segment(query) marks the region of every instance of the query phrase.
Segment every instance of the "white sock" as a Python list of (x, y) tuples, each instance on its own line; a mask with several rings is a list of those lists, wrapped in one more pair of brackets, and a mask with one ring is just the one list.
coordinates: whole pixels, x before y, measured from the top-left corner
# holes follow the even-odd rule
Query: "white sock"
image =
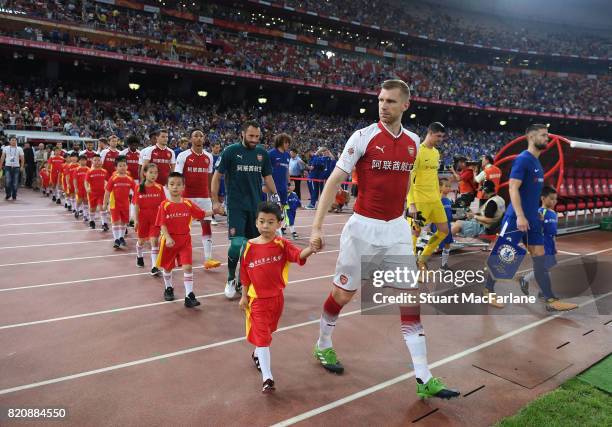
[(442, 251), (442, 256), (441, 254), (442, 261), (442, 265), (447, 265), (450, 253), (450, 249), (444, 248)]
[(324, 312), (320, 319), (320, 335), (317, 344), (318, 348), (322, 350), (333, 347), (331, 337), (334, 329), (336, 325), (337, 315), (335, 319), (330, 319)]
[(432, 377), (431, 373), (429, 370), (427, 360), (426, 338), (423, 333), (422, 326), (416, 330), (412, 329), (407, 332), (402, 324), (402, 333), (407, 347), (411, 355), (415, 373), (415, 377), (419, 379), (424, 383), (427, 383)]
[(108, 222), (108, 212), (106, 211), (101, 211), (101, 220), (102, 224), (107, 224)]
[(133, 220), (135, 217), (135, 205), (131, 203), (130, 202), (129, 213), (130, 220)]
[(295, 232), (295, 227), (294, 225), (290, 225), (289, 228), (290, 228), (290, 232), (293, 233)]
[(152, 266), (156, 266), (158, 254), (159, 254), (159, 247), (157, 246), (152, 246), (151, 254), (151, 258)]
[(255, 352), (256, 357), (258, 357), (262, 375), (263, 381), (264, 383), (268, 379), (273, 379), (271, 371), (271, 364), (270, 347), (256, 347)]
[(535, 274), (534, 271), (532, 271), (530, 272), (524, 276), (524, 280), (528, 282), (530, 282), (535, 278)]
[(86, 220), (89, 220), (90, 212), (89, 214), (89, 209), (87, 204), (84, 204), (83, 207), (83, 215)]
[(137, 240), (136, 247), (137, 257), (140, 258), (142, 258), (144, 255), (144, 248)]
[(202, 243), (204, 250), (204, 260), (208, 260), (212, 258), (212, 251), (213, 245), (212, 236), (209, 235), (205, 236), (203, 234), (202, 239)]
[(122, 235), (121, 226), (119, 225), (112, 225), (111, 230), (112, 228), (112, 233), (115, 240), (119, 239)]
[(164, 269), (163, 272), (163, 278), (165, 286), (165, 288), (173, 287), (172, 286), (172, 272), (166, 272)]
[(193, 292), (193, 273), (184, 273), (184, 279), (185, 295), (187, 296), (188, 294)]

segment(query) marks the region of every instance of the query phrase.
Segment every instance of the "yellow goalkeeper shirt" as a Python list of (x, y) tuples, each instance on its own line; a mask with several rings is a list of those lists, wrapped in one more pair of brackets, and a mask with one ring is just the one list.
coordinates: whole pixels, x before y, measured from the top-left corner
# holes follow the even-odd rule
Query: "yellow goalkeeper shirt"
[(439, 151), (435, 148), (429, 148), (421, 143), (416, 158), (410, 177), (410, 187), (407, 200), (408, 204), (413, 203), (421, 203), (440, 202), (440, 197), (438, 173), (439, 163)]

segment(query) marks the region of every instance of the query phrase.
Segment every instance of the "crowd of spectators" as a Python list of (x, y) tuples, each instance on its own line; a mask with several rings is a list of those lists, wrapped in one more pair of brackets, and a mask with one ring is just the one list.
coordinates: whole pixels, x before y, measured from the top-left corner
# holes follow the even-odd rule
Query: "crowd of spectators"
[[(440, 7), (421, 2), (408, 3), (399, 1), (355, 0), (350, 2), (311, 0), (286, 0), (281, 2), (290, 7), (308, 10), (343, 19), (415, 34), (426, 35), (432, 39), (451, 39), (471, 44), (490, 45), (504, 48), (565, 54), (607, 57), (612, 56), (612, 38), (582, 29), (552, 25), (546, 27), (534, 22), (520, 21), (489, 15), (476, 15), (472, 13), (455, 13), (451, 10), (443, 11)], [(112, 6), (90, 1), (83, 3), (79, 0), (57, 0), (50, 2), (31, 0), (5, 0), (6, 5), (26, 9), (31, 13), (51, 19), (80, 21), (88, 25), (160, 38), (190, 40), (192, 28), (188, 25), (174, 25), (170, 20), (150, 19), (153, 14), (142, 12), (132, 12)], [(226, 2), (185, 2), (186, 10), (201, 15), (263, 26), (267, 28), (342, 42), (357, 43), (362, 46), (375, 47), (397, 52), (405, 50), (401, 43), (382, 36), (378, 37), (362, 34), (355, 28), (347, 31), (322, 24), (312, 24), (311, 19), (304, 21), (298, 12), (290, 19), (283, 19), (279, 15), (267, 13), (263, 10), (255, 12), (246, 8), (244, 2)], [(39, 7), (44, 3), (46, 8)]]
[[(284, 131), (294, 137), (294, 146), (306, 160), (321, 146), (327, 147), (336, 156), (341, 152), (346, 141), (355, 130), (367, 126), (371, 120), (364, 117), (324, 115), (314, 113), (274, 112), (256, 109), (234, 108), (222, 110), (217, 106), (202, 106), (174, 100), (158, 101), (150, 99), (138, 102), (113, 97), (109, 100), (89, 98), (90, 91), (84, 91), (87, 95), (81, 95), (79, 90), (67, 90), (62, 87), (11, 86), (0, 82), (0, 130), (13, 129), (58, 131), (68, 135), (98, 138), (115, 132), (122, 140), (133, 133), (145, 143), (152, 126), (169, 128), (170, 139), (178, 143), (181, 137), (188, 134), (189, 129), (198, 126), (205, 129), (209, 141), (225, 145), (238, 141), (240, 125), (249, 118), (254, 118), (262, 125), (263, 143), (270, 144), (274, 135)], [(450, 165), (454, 155), (462, 155), (475, 160), (484, 153), (495, 153), (504, 144), (516, 136), (510, 133), (451, 129), (441, 147), (442, 160), (445, 165)], [(407, 122), (406, 127), (422, 136), (426, 133), (426, 128)]]
[(355, 88), (376, 89), (382, 80), (393, 78), (401, 78), (410, 84), (414, 95), (428, 99), (470, 103), (479, 107), (501, 107), (575, 115), (590, 115), (611, 116), (612, 83), (609, 77), (590, 78), (585, 75), (578, 77), (569, 76), (563, 77), (555, 73), (544, 75), (527, 71), (511, 73), (454, 61), (436, 59), (404, 60), (337, 51), (333, 52), (309, 46), (249, 37), (245, 35), (211, 30), (203, 24), (199, 24), (199, 34), (192, 30), (193, 37), (209, 38), (207, 48), (199, 51), (175, 49), (172, 44), (166, 49), (131, 40), (95, 42), (85, 35), (30, 27), (10, 32), (0, 30), (0, 34), (8, 34), (19, 37), (161, 59), (178, 60), (189, 63), (263, 74)]

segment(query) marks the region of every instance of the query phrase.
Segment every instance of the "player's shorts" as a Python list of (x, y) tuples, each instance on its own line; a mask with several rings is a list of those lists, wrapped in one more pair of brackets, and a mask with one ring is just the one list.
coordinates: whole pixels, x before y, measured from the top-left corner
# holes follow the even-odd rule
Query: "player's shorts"
[(76, 196), (78, 204), (79, 203), (86, 202), (87, 200), (87, 194), (86, 190), (83, 189), (82, 191), (80, 190), (76, 192)]
[(517, 227), (517, 217), (513, 214), (511, 215), (505, 214), (501, 223), (501, 230), (498, 237), (504, 237), (508, 238), (516, 245), (521, 241), (526, 245), (544, 245), (544, 240), (541, 221), (537, 218), (529, 220), (529, 230), (526, 232), (519, 231)]
[[(361, 287), (362, 263), (377, 263), (377, 268), (381, 270), (393, 270), (406, 267), (410, 270), (416, 270), (416, 262), (413, 251), (411, 227), (407, 221), (402, 217), (387, 221), (370, 218), (354, 213), (344, 226), (340, 239), (340, 249), (336, 265), (335, 274), (333, 284), (347, 291), (355, 291)], [(408, 283), (398, 283), (396, 287), (401, 289), (408, 287)]]
[(121, 223), (125, 224), (129, 223), (129, 207), (126, 207), (122, 208), (110, 208), (111, 220), (112, 223)]
[(59, 174), (51, 174), (50, 178), (50, 182), (52, 186), (57, 186), (59, 179)]
[(155, 266), (163, 268), (166, 271), (172, 271), (175, 267), (185, 265), (192, 265), (192, 248), (191, 237), (188, 233), (187, 235), (176, 235), (172, 236), (175, 243), (173, 247), (167, 247), (165, 243), (165, 238), (161, 237), (159, 252)]
[(94, 209), (99, 206), (102, 206), (104, 201), (104, 195), (103, 193), (99, 194), (95, 194), (91, 192), (89, 193), (88, 194), (88, 200), (90, 209)]
[(199, 208), (205, 211), (206, 215), (205, 220), (212, 220), (212, 202), (210, 198), (189, 198), (189, 200), (193, 201)]
[(228, 207), (227, 213), (228, 217), (228, 230), (229, 238), (240, 236), (249, 239), (259, 236), (259, 233), (256, 227), (256, 211), (249, 211), (237, 209), (232, 209)]
[(136, 229), (138, 239), (158, 238), (160, 234), (160, 227), (155, 225), (156, 221), (157, 211), (156, 209), (150, 209), (148, 210), (139, 210), (138, 226)]
[(417, 211), (420, 211), (422, 216), (424, 217), (427, 223), (446, 223), (448, 220), (444, 207), (440, 199), (439, 201), (434, 202), (418, 203), (420, 202), (415, 203)]
[(277, 296), (268, 298), (250, 298), (248, 310), (246, 312), (246, 338), (252, 344), (258, 347), (268, 347), (272, 340), (272, 333), (276, 331), (280, 317), (283, 311), (284, 301), (283, 294)]

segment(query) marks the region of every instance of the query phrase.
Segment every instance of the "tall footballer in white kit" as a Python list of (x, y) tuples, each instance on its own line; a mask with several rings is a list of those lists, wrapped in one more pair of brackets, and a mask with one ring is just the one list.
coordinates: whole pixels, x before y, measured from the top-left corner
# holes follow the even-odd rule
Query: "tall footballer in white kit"
[[(383, 83), (378, 99), (380, 121), (356, 132), (350, 137), (334, 170), (327, 181), (317, 208), (310, 241), (316, 247), (323, 247), (322, 223), (332, 203), (337, 188), (355, 167), (359, 185), (359, 191), (353, 214), (342, 230), (339, 253), (331, 292), (324, 304), (320, 322), (320, 335), (314, 349), (314, 355), (324, 368), (335, 373), (342, 373), (344, 369), (332, 344), (332, 334), (341, 310), (351, 300), (361, 283), (361, 268), (362, 256), (382, 259), (381, 268), (390, 270), (407, 267), (416, 271), (410, 227), (404, 216), (409, 185), (410, 170), (415, 160), (420, 140), (417, 135), (403, 128), (401, 123), (402, 115), (409, 107), (410, 91), (406, 83), (400, 80), (388, 80)], [(417, 395), (422, 398), (437, 397), (446, 399), (459, 396), (459, 392), (448, 388), (439, 378), (433, 377), (428, 367), (425, 335), (418, 310), (400, 307), (402, 334), (412, 358), (417, 385)]]
[(206, 212), (206, 217), (201, 221), (202, 231), (202, 242), (204, 250), (204, 264), (205, 269), (212, 269), (220, 266), (221, 262), (212, 258), (212, 248), (213, 246), (211, 224), (212, 218), (212, 202), (210, 196), (210, 186), (214, 169), (214, 163), (212, 154), (204, 150), (204, 143), (205, 137), (203, 131), (199, 129), (194, 129), (191, 133), (191, 148), (180, 153), (177, 157), (176, 161), (175, 172), (183, 173), (185, 185), (185, 189), (183, 193), (183, 197), (190, 199), (200, 208)]

